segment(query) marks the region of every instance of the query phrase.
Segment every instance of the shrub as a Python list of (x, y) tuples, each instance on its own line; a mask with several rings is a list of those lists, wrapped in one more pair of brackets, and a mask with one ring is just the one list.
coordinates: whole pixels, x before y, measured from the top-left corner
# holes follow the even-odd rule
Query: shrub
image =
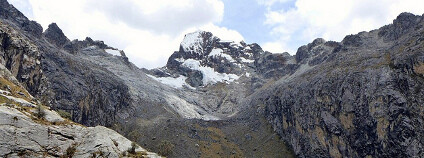
[(133, 142), (132, 141), (131, 146), (128, 150), (127, 149), (128, 153), (132, 154), (136, 154), (136, 150), (135, 152), (136, 147), (137, 147), (135, 142)]
[(60, 157), (63, 158), (72, 158), (76, 152), (76, 148), (77, 146), (75, 143), (71, 145), (66, 149), (66, 153), (62, 156)]
[(72, 114), (63, 110), (58, 110), (57, 113), (63, 118), (67, 118), (65, 119), (71, 120), (72, 118)]
[(40, 105), (38, 105), (36, 110), (34, 114), (36, 118), (37, 117), (39, 119), (43, 119), (44, 118), (46, 114), (43, 107)]
[(158, 146), (158, 154), (162, 155), (163, 156), (168, 156), (172, 154), (174, 146), (171, 142), (167, 141), (162, 141)]

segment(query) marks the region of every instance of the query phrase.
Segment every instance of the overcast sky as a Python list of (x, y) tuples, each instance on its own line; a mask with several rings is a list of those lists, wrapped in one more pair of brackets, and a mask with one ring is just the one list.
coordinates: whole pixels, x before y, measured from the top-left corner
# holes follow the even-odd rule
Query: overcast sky
[(124, 50), (131, 61), (140, 67), (149, 68), (161, 67), (165, 65), (168, 58), (177, 49), (185, 34), (198, 30), (210, 31), (222, 39), (238, 41), (244, 40), (248, 43), (258, 43), (266, 50), (276, 53), (288, 52), (294, 55), (299, 46), (304, 45), (319, 37), (328, 40), (340, 41), (346, 35), (378, 28), (384, 25), (391, 23), (394, 18), (402, 12), (409, 12), (419, 15), (424, 13), (424, 0), (419, 0), (118, 0), (8, 0), (29, 18), (38, 22), (46, 29), (50, 23), (56, 22), (70, 40), (91, 37), (96, 40), (103, 40), (108, 45)]

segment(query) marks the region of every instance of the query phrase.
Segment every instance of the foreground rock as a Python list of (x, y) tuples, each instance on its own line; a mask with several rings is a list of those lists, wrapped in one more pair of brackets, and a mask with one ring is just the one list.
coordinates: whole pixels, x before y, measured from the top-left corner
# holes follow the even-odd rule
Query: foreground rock
[[(28, 112), (17, 110), (22, 109), (16, 106), (3, 105), (0, 106), (0, 141), (3, 142), (0, 146), (0, 157), (13, 157), (17, 156), (32, 157), (56, 157), (60, 156), (79, 157), (101, 156), (112, 157), (117, 157), (130, 156), (130, 150), (132, 146), (132, 142), (114, 131), (103, 126), (87, 127), (63, 120), (63, 121), (50, 122), (47, 120), (38, 120), (32, 116)], [(146, 157), (159, 157), (157, 154), (151, 153), (135, 144), (135, 152)], [(56, 113), (47, 110), (45, 111), (59, 117)]]

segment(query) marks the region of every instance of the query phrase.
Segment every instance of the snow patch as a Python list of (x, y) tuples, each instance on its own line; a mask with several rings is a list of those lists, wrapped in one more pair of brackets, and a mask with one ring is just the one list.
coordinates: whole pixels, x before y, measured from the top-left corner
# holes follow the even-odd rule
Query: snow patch
[(189, 88), (194, 89), (194, 88), (187, 84), (185, 81), (188, 78), (186, 77), (181, 75), (181, 76), (177, 78), (169, 77), (157, 77), (150, 75), (146, 75), (152, 78), (157, 81), (170, 86), (174, 88), (183, 88), (185, 86)]
[(231, 62), (235, 62), (235, 61), (230, 55), (226, 54), (224, 54), (222, 49), (216, 48), (212, 49), (212, 50), (208, 56), (211, 57), (215, 57), (219, 56), (224, 58)]
[(198, 60), (188, 59), (182, 64), (182, 65), (193, 70), (196, 70), (201, 72), (203, 76), (203, 84), (206, 85), (210, 84), (214, 84), (218, 82), (225, 82), (227, 83), (232, 82), (240, 78), (238, 76), (234, 74), (228, 74), (215, 72), (213, 68), (209, 67), (201, 66), (200, 62)]
[(234, 43), (234, 41), (232, 40), (220, 40), (219, 43)]
[(243, 46), (239, 43), (233, 43), (229, 46), (239, 48), (243, 48)]
[(218, 48), (216, 48), (212, 49), (212, 50), (208, 56), (215, 56), (219, 55), (223, 53), (223, 50)]
[(243, 66), (242, 64), (238, 63), (234, 64), (240, 68), (244, 67)]
[(202, 31), (197, 31), (192, 33), (186, 34), (183, 40), (180, 45), (181, 45), (185, 52), (191, 51), (199, 53), (202, 53), (203, 51), (202, 44), (203, 46), (203, 40), (201, 36)]
[(250, 73), (246, 72), (245, 76), (248, 77), (250, 77)]
[(241, 57), (240, 56), (241, 61), (245, 63), (253, 63), (254, 61), (255, 60), (248, 59)]
[(173, 59), (181, 63), (185, 61), (185, 59), (183, 58), (177, 58)]
[(121, 56), (121, 54), (119, 50), (109, 49), (105, 49), (106, 52), (113, 55), (117, 56)]

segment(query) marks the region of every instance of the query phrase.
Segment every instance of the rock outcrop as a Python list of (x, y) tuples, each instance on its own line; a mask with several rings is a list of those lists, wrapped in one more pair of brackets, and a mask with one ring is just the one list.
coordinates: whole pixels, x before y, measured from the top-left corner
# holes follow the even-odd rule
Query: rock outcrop
[[(112, 130), (102, 126), (91, 127), (87, 127), (65, 120), (59, 116), (56, 112), (45, 110), (46, 113), (51, 113), (46, 116), (46, 120), (39, 120), (35, 118), (18, 106), (9, 104), (5, 105), (0, 105), (0, 141), (3, 142), (0, 149), (0, 156), (3, 157), (61, 157), (95, 157), (99, 156), (114, 157), (132, 157), (132, 154), (144, 157), (161, 157), (156, 154), (149, 152), (137, 145), (132, 145), (132, 142), (121, 135)], [(50, 121), (47, 117), (55, 117), (55, 120)], [(134, 146), (135, 152), (131, 151), (132, 146)]]
[(35, 37), (41, 37), (42, 35), (43, 30), (41, 25), (34, 21), (29, 20), (28, 18), (24, 16), (21, 12), (14, 7), (5, 0), (0, 0), (0, 18), (7, 21), (16, 26), (22, 28), (22, 30)]
[(69, 43), (70, 42), (68, 38), (66, 37), (62, 31), (57, 25), (56, 23), (51, 23), (43, 34), (46, 38), (47, 39), (48, 39), (50, 43), (54, 44), (58, 47), (61, 47), (67, 43)]

